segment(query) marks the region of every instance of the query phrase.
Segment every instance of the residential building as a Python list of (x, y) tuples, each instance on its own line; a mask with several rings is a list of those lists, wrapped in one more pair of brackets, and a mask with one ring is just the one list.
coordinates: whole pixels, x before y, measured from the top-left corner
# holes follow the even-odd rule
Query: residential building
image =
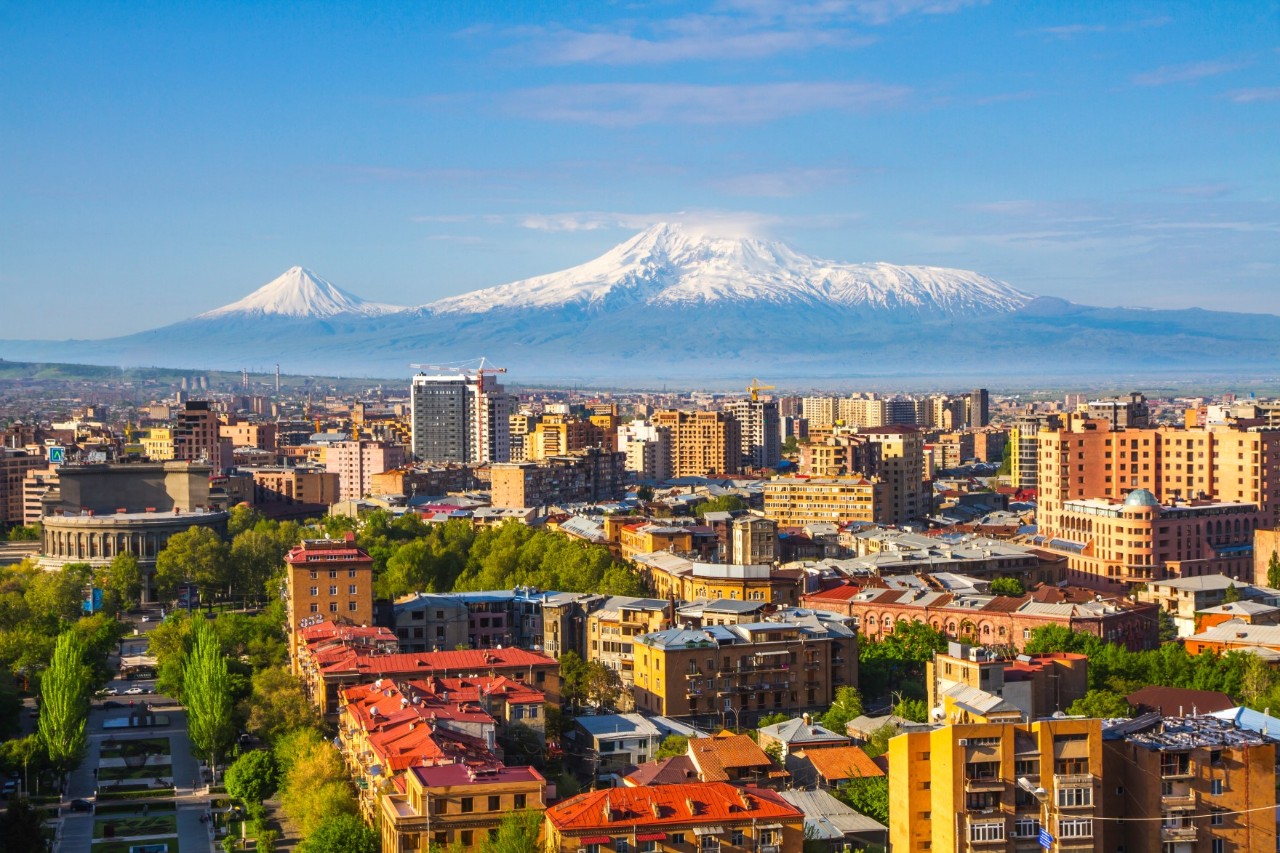
[(1150, 410), (1144, 394), (1134, 392), (1125, 397), (1094, 400), (1090, 401), (1082, 407), (1083, 413), (1090, 419), (1106, 421), (1112, 430), (1131, 428), (1145, 428), (1150, 426)]
[(631, 769), (652, 759), (667, 733), (647, 717), (632, 713), (578, 716), (572, 722), (573, 730), (569, 736), (574, 742), (574, 751), (583, 754), (585, 763), (592, 767), (592, 775), (598, 784), (617, 785)]
[(537, 462), (495, 463), (490, 466), (492, 504), (496, 507), (525, 507), (558, 506), (580, 503), (593, 503), (616, 500), (623, 496), (626, 482), (624, 454), (591, 447), (567, 454), (542, 457)]
[(886, 776), (884, 771), (861, 747), (848, 744), (847, 738), (842, 746), (803, 747), (794, 750), (787, 755), (786, 764), (793, 785), (799, 787), (815, 787), (819, 789), (836, 790), (851, 780)]
[(193, 461), (210, 463), (220, 471), (228, 466), (223, 463), (224, 455), (221, 448), (220, 423), (209, 401), (189, 401), (176, 415), (172, 431), (173, 459), (181, 461)]
[(285, 504), (310, 504), (320, 506), (329, 506), (341, 500), (341, 476), (338, 472), (305, 466), (286, 467), (281, 466), (240, 467), (241, 472), (250, 474), (253, 481), (253, 501), (254, 505)]
[(860, 477), (874, 475), (880, 468), (880, 445), (867, 437), (848, 433), (837, 433), (819, 441), (809, 442), (801, 445), (798, 472), (801, 476), (819, 478)]
[(1012, 445), (1011, 455), (1011, 484), (1016, 490), (1038, 489), (1039, 477), (1039, 451), (1038, 436), (1041, 429), (1051, 431), (1059, 429), (1063, 422), (1058, 414), (1046, 414), (1031, 413), (1017, 416), (1009, 432), (1008, 442)]
[(990, 423), (989, 394), (988, 389), (980, 388), (969, 392), (966, 399), (966, 420), (968, 425), (973, 428), (984, 428)]
[(30, 473), (42, 470), (48, 467), (46, 456), (35, 448), (24, 450), (0, 447), (0, 526), (24, 524), (24, 510), (23, 481)]
[(673, 603), (665, 599), (650, 599), (611, 595), (588, 614), (586, 660), (600, 662), (619, 673), (624, 691), (621, 708), (628, 711), (631, 706), (631, 690), (634, 679), (634, 638), (668, 628), (672, 622)]
[(726, 562), (749, 565), (772, 564), (777, 558), (777, 523), (772, 519), (752, 514), (746, 514), (730, 521), (729, 549)]
[(1042, 826), (1054, 839), (1054, 850), (1114, 850), (1100, 844), (1104, 831), (1102, 817), (1121, 813), (1105, 811), (1102, 725), (1100, 720), (1069, 718), (1023, 722), (1000, 711), (990, 720), (980, 714), (963, 712), (964, 722), (900, 735), (889, 741), (890, 844), (895, 853), (926, 851), (1014, 851), (1034, 848)]
[(1154, 580), (1135, 591), (1135, 598), (1141, 602), (1154, 604), (1171, 617), (1180, 637), (1189, 637), (1198, 630), (1197, 615), (1226, 603), (1227, 591), (1233, 587), (1241, 602), (1255, 602), (1263, 605), (1280, 606), (1280, 591), (1255, 585), (1224, 574), (1210, 574), (1199, 576)]
[(233, 447), (242, 448), (256, 448), (274, 453), (277, 448), (277, 428), (274, 423), (266, 422), (238, 421), (233, 418), (219, 424), (219, 437), (230, 441)]
[(401, 467), (405, 462), (405, 452), (402, 446), (379, 441), (361, 439), (357, 440), (332, 442), (325, 451), (325, 462), (326, 470), (339, 476), (340, 500), (352, 500), (364, 497), (372, 493), (371, 485), (373, 475)]
[(1179, 853), (1195, 851), (1270, 851), (1276, 849), (1276, 736), (1257, 733), (1231, 720), (1212, 716), (1178, 717), (1153, 713), (1131, 720), (1108, 722), (1103, 730), (1106, 811), (1125, 817), (1104, 826), (1105, 850), (1125, 849), (1126, 853)]
[(580, 794), (547, 808), (544, 839), (546, 853), (602, 853), (623, 849), (652, 853), (743, 853), (801, 853), (805, 841), (803, 813), (773, 791), (748, 786), (737, 787), (724, 782), (613, 788)]
[(519, 586), (509, 590), (439, 593), (414, 593), (397, 599), (392, 606), (392, 624), (402, 652), (452, 650), (464, 646), (476, 649), (511, 647), (540, 651), (543, 643), (543, 608), (546, 601), (560, 597), (562, 593), (543, 591), (530, 587)]
[(1041, 719), (1066, 710), (1074, 701), (1087, 695), (1087, 656), (1070, 653), (1053, 653), (1007, 657), (993, 650), (952, 641), (946, 653), (936, 653), (926, 665), (927, 706), (936, 712), (944, 704), (940, 696), (957, 685), (977, 688), (1000, 697), (1023, 712), (1026, 719)]
[(740, 470), (741, 442), (740, 426), (737, 420), (723, 412), (659, 411), (652, 416), (651, 422), (655, 427), (669, 429), (670, 461), (671, 477), (735, 474)]
[(771, 603), (781, 606), (796, 604), (799, 597), (802, 571), (798, 569), (776, 569), (769, 565), (749, 565), (708, 563), (692, 560), (667, 552), (649, 554), (637, 553), (631, 559), (657, 597), (687, 601), (719, 599), (735, 601)]
[(855, 633), (840, 621), (793, 610), (777, 612), (771, 621), (696, 629), (673, 628), (638, 637), (635, 642), (635, 682), (633, 691), (638, 711), (736, 726), (750, 725), (765, 713), (797, 713), (807, 710), (827, 710), (840, 686), (857, 684), (857, 651)]
[(412, 456), (415, 460), (440, 463), (507, 462), (510, 458), (510, 418), (514, 411), (513, 401), (502, 386), (485, 378), (491, 371), (482, 370), (417, 374), (412, 378), (411, 395)]
[(286, 565), (286, 602), (289, 631), (300, 630), (302, 621), (321, 620), (342, 621), (356, 625), (370, 625), (373, 620), (373, 558), (356, 544), (354, 534), (349, 532), (343, 540), (304, 540), (283, 558)]
[(778, 789), (786, 785), (789, 776), (748, 734), (735, 734), (727, 730), (723, 730), (711, 737), (689, 739), (687, 753), (692, 762), (698, 779), (702, 782), (727, 782), (734, 784)]
[(777, 402), (770, 400), (737, 400), (725, 404), (723, 411), (733, 417), (739, 424), (740, 446), (739, 454), (742, 467), (752, 469), (776, 468), (781, 460), (781, 430)]
[(1080, 588), (1052, 588), (1019, 597), (945, 592), (922, 588), (890, 589), (843, 584), (801, 596), (801, 606), (853, 618), (861, 633), (875, 640), (891, 632), (899, 621), (927, 623), (950, 638), (985, 646), (998, 645), (1022, 649), (1036, 627), (1056, 624), (1078, 632), (1089, 633), (1138, 651), (1158, 646), (1158, 623), (1155, 605), (1132, 602), (1123, 596), (1106, 597)]
[(434, 497), (477, 489), (480, 485), (475, 467), (458, 464), (437, 466), (420, 464), (389, 469), (379, 473), (373, 473), (370, 478), (369, 493), (373, 495), (402, 495), (411, 500), (421, 497)]
[(870, 480), (860, 476), (828, 478), (778, 477), (764, 483), (764, 515), (783, 527), (802, 526), (813, 523), (825, 522), (841, 525), (854, 521), (891, 524), (890, 486), (878, 479)]
[(824, 790), (788, 790), (780, 793), (784, 800), (801, 810), (804, 815), (806, 840), (823, 846), (832, 853), (844, 853), (851, 850), (878, 848), (888, 848), (888, 827), (856, 811)]
[(431, 849), (451, 847), (474, 848), (498, 828), (503, 819), (513, 812), (546, 810), (546, 780), (535, 768), (498, 766), (475, 767), (465, 764), (444, 764), (435, 766), (414, 766), (403, 775), (403, 789), (398, 786), (380, 800), (381, 812), (380, 827), (383, 853), (426, 853)]
[(924, 484), (924, 445), (922, 433), (913, 427), (899, 424), (880, 427), (869, 427), (859, 430), (860, 435), (866, 436), (879, 445), (879, 467), (876, 473), (881, 481), (888, 486), (888, 501), (887, 523), (900, 525), (923, 517), (930, 509), (930, 495)]
[(634, 473), (638, 480), (660, 482), (671, 478), (671, 463), (670, 428), (653, 425), (639, 419), (619, 427), (617, 435), (618, 450), (625, 455), (625, 468)]
[(617, 441), (616, 429), (605, 428), (592, 421), (567, 415), (545, 414), (524, 438), (524, 459), (531, 461), (536, 461), (562, 455), (592, 447), (612, 451), (616, 449)]

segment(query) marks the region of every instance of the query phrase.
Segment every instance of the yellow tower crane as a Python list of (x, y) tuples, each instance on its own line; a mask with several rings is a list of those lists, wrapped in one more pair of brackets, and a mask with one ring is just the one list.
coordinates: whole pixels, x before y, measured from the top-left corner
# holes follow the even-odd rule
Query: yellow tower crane
[(762, 390), (774, 390), (777, 386), (760, 384), (758, 379), (753, 379), (751, 385), (748, 386), (746, 390), (750, 393), (752, 402), (758, 402), (758, 392)]

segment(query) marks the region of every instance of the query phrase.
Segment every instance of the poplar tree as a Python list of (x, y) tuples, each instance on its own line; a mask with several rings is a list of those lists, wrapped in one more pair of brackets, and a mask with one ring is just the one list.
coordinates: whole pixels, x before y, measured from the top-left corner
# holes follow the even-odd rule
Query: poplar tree
[(184, 669), (183, 690), (188, 712), (189, 737), (198, 752), (208, 758), (215, 773), (218, 762), (226, 748), (230, 745), (233, 735), (231, 686), (226, 662), (217, 636), (205, 619), (196, 621), (194, 641)]
[(82, 641), (74, 631), (67, 631), (59, 635), (50, 664), (41, 678), (41, 704), (38, 725), (38, 734), (51, 763), (62, 772), (67, 772), (79, 762), (87, 743), (86, 729), (91, 681), (90, 669), (85, 662), (85, 649)]

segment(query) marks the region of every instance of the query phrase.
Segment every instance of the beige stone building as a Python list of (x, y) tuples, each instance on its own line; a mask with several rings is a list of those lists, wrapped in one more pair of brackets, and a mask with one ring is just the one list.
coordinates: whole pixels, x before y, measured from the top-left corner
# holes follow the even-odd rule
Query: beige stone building
[(669, 429), (670, 463), (670, 475), (674, 477), (736, 474), (740, 469), (741, 432), (738, 421), (721, 412), (664, 411), (653, 414), (651, 421), (654, 426)]

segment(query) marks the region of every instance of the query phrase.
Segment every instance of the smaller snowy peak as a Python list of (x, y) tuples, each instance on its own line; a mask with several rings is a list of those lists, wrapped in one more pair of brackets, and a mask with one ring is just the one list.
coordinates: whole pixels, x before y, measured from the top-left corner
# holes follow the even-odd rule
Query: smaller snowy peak
[(278, 277), (242, 299), (228, 305), (198, 315), (195, 319), (217, 319), (243, 315), (278, 316), (296, 318), (323, 318), (344, 315), (377, 316), (407, 310), (402, 307), (366, 301), (337, 287), (327, 280), (300, 266), (294, 266)]

